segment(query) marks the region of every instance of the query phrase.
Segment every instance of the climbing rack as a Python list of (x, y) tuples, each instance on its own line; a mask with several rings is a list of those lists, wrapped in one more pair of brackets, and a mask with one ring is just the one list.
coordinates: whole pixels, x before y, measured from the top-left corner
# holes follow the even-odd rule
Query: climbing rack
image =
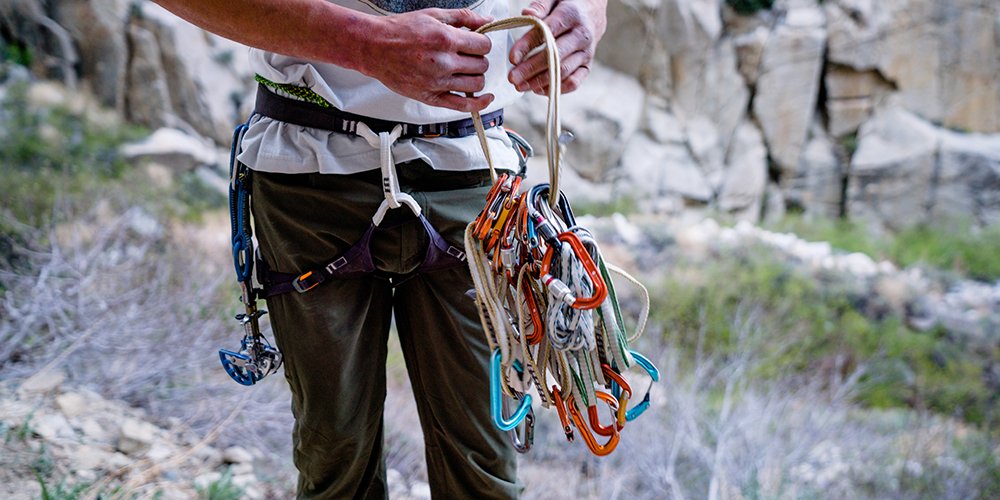
[[(574, 440), (574, 427), (593, 453), (602, 457), (615, 450), (626, 423), (637, 418), (650, 406), (650, 386), (660, 378), (658, 370), (648, 359), (629, 347), (642, 333), (649, 313), (649, 294), (640, 282), (604, 259), (591, 232), (577, 223), (568, 199), (558, 188), (559, 162), (565, 144), (559, 118), (560, 68), (554, 39), (547, 26), (535, 17), (516, 17), (488, 24), (477, 30), (482, 33), (525, 26), (539, 30), (544, 39), (543, 49), (548, 59), (549, 92), (546, 125), (546, 143), (549, 183), (522, 190), (523, 172), (496, 174), (478, 112), (473, 114), (473, 120), (494, 181), (481, 214), (465, 229), (465, 247), (475, 287), (475, 298), (491, 352), (489, 375), (492, 420), (498, 428), (509, 433), (516, 450), (524, 453), (531, 448), (534, 422), (533, 394), (542, 408), (555, 408), (568, 441)], [(612, 275), (634, 286), (644, 301), (633, 333), (629, 334), (619, 303)], [(649, 386), (640, 400), (625, 375), (634, 367), (649, 380)], [(602, 422), (601, 407), (609, 411)]]

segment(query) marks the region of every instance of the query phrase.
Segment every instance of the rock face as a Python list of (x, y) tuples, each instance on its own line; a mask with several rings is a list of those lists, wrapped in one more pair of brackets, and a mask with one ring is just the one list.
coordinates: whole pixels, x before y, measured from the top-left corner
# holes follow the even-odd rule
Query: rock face
[[(935, 219), (964, 218), (983, 224), (997, 220), (996, 153), (1000, 129), (1000, 3), (977, 0), (776, 0), (771, 8), (741, 15), (724, 0), (609, 0), (607, 31), (599, 46), (588, 84), (563, 98), (562, 120), (576, 138), (566, 149), (564, 165), (577, 197), (604, 204), (625, 199), (642, 211), (665, 212), (706, 209), (732, 213), (751, 221), (783, 207), (829, 216), (863, 216), (894, 228)], [(45, 2), (9, 0), (0, 4), (0, 43), (21, 47), (36, 55), (30, 65), (35, 74), (86, 89), (129, 120), (154, 128), (168, 127), (227, 146), (232, 125), (242, 119), (240, 108), (250, 101), (253, 85), (245, 48), (185, 23), (152, 2), (56, 0)], [(538, 145), (543, 144), (544, 108), (539, 97), (532, 95), (509, 107), (506, 122)]]
[(38, 76), (59, 78), (72, 87), (78, 86), (95, 95), (103, 105), (114, 108), (131, 121), (153, 128), (170, 126), (208, 137), (220, 143), (227, 142), (234, 124), (241, 120), (240, 106), (252, 95), (253, 84), (245, 47), (203, 31), (179, 19), (152, 2), (120, 0), (68, 0), (45, 2), (12, 0), (0, 6), (0, 33), (11, 33), (12, 39), (0, 38), (0, 45), (12, 44), (23, 47), (33, 56), (33, 68)]

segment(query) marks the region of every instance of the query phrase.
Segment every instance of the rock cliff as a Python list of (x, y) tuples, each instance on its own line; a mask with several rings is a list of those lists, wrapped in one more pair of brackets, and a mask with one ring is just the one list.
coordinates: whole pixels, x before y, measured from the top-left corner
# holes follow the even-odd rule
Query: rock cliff
[[(717, 0), (609, 0), (607, 31), (587, 86), (565, 97), (564, 124), (577, 138), (567, 151), (569, 189), (598, 201), (627, 201), (642, 211), (664, 213), (705, 209), (729, 212), (751, 221), (787, 208), (822, 215), (862, 217), (889, 228), (957, 218), (988, 225), (1000, 219), (1000, 68), (1000, 4), (981, 0), (780, 0), (754, 3)], [(153, 128), (172, 127), (226, 145), (232, 125), (245, 116), (254, 90), (245, 48), (200, 30), (147, 1), (111, 0), (5, 0), (0, 3), (0, 40), (7, 54), (19, 55), (36, 76), (62, 80), (67, 86), (86, 90), (131, 121)], [(537, 140), (545, 122), (539, 96), (528, 96), (507, 113), (509, 124)]]

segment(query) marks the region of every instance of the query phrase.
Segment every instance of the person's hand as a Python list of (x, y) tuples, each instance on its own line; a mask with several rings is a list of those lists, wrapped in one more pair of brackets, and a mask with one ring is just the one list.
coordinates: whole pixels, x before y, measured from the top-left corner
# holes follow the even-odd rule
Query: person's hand
[(462, 29), (467, 28), (474, 30), (492, 20), (467, 9), (425, 9), (381, 18), (366, 43), (358, 47), (359, 57), (357, 64), (359, 71), (378, 80), (394, 92), (430, 105), (443, 107), (465, 112), (478, 111), (488, 106), (494, 97), (491, 93), (467, 98), (465, 92), (481, 92), (485, 85), (485, 74), (489, 65), (486, 56), (491, 48), (491, 40), (485, 35)]
[[(531, 15), (543, 19), (555, 37), (561, 63), (561, 92), (566, 93), (576, 90), (590, 72), (590, 67), (598, 42), (605, 32), (607, 0), (533, 0), (531, 4), (522, 11), (522, 15)], [(509, 56), (513, 67), (507, 77), (519, 91), (531, 90), (538, 94), (546, 94), (548, 90), (548, 65), (544, 51), (525, 57), (531, 50), (542, 43), (541, 35), (532, 30), (513, 44)]]

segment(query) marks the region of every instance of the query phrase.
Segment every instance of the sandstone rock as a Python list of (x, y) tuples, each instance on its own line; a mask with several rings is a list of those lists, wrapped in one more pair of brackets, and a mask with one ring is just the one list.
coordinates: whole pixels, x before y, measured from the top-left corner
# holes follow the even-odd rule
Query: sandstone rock
[(66, 378), (65, 373), (57, 369), (48, 369), (34, 374), (23, 382), (19, 387), (18, 392), (27, 394), (36, 393), (44, 393), (57, 390), (62, 385)]
[(190, 136), (179, 130), (171, 128), (161, 128), (142, 141), (126, 144), (121, 147), (122, 154), (129, 159), (149, 159), (163, 165), (169, 165), (181, 171), (191, 170), (199, 166), (215, 164), (219, 159), (218, 151), (211, 145), (198, 138)]
[(656, 36), (653, 32), (655, 25), (649, 21), (655, 18), (659, 7), (658, 2), (647, 0), (609, 0), (607, 8), (607, 22), (605, 34), (597, 48), (595, 58), (603, 64), (640, 80), (649, 70), (651, 59), (669, 57), (661, 47), (658, 51)]
[(645, 115), (645, 123), (643, 130), (649, 134), (656, 142), (680, 144), (686, 141), (686, 136), (683, 122), (673, 113), (667, 110), (653, 106), (648, 106)]
[(931, 200), (931, 188), (939, 139), (936, 130), (929, 124), (910, 113), (895, 107), (877, 114), (860, 129), (858, 146), (848, 173), (848, 214), (853, 217), (863, 217), (895, 229), (926, 221)]
[(768, 178), (767, 153), (761, 132), (751, 122), (746, 122), (737, 129), (732, 145), (726, 169), (726, 176), (718, 197), (718, 205), (721, 210), (735, 212), (738, 219), (756, 221), (760, 218), (764, 193)]
[(123, 453), (134, 456), (142, 453), (150, 449), (155, 439), (155, 435), (157, 431), (156, 427), (149, 423), (131, 418), (126, 418), (122, 423), (119, 429), (119, 436), (117, 445), (117, 449)]
[(834, 151), (835, 147), (820, 125), (814, 124), (811, 130), (811, 137), (805, 147), (795, 176), (781, 179), (781, 185), (787, 202), (802, 209), (807, 214), (821, 215), (832, 218), (839, 216), (843, 187), (843, 169), (841, 163)]
[(719, 132), (711, 120), (703, 116), (699, 116), (688, 119), (685, 125), (685, 132), (688, 148), (710, 185), (713, 193), (718, 191), (722, 184), (725, 159), (722, 143)]
[(939, 160), (931, 203), (931, 217), (943, 223), (950, 223), (969, 219), (978, 224), (987, 225), (1000, 223), (1000, 134), (987, 135), (981, 134), (963, 134), (942, 130), (941, 136)]
[(101, 103), (112, 108), (122, 109), (126, 74), (129, 57), (129, 52), (123, 29), (129, 16), (129, 2), (125, 0), (94, 0), (87, 2), (54, 2), (55, 12), (54, 19), (71, 34), (76, 45), (79, 49), (81, 70), (82, 74)]
[(825, 107), (827, 112), (829, 132), (833, 137), (841, 137), (856, 132), (861, 124), (869, 117), (877, 105), (892, 89), (876, 71), (859, 71), (836, 65), (828, 65), (824, 82), (826, 93)]
[(813, 119), (819, 88), (826, 34), (822, 21), (822, 14), (813, 9), (796, 9), (790, 12), (785, 23), (778, 26), (771, 35), (763, 52), (760, 75), (757, 82), (757, 93), (753, 102), (753, 113), (761, 127), (770, 151), (770, 156), (782, 170), (782, 176), (795, 176), (808, 128)]
[(738, 70), (748, 85), (752, 87), (756, 85), (760, 72), (760, 68), (764, 50), (771, 34), (770, 30), (763, 26), (760, 26), (748, 33), (740, 35), (734, 38), (733, 42), (735, 47), (738, 59)]
[(691, 156), (687, 148), (681, 145), (659, 144), (644, 134), (637, 134), (630, 143), (622, 160), (622, 168), (628, 192), (640, 199), (658, 198), (666, 194), (675, 194), (687, 199), (707, 203), (713, 198), (713, 190), (699, 166)]
[(98, 469), (112, 471), (113, 469), (111, 465), (115, 461), (113, 453), (100, 447), (89, 445), (80, 445), (72, 454), (71, 458), (74, 465), (77, 469), (88, 470), (94, 470)]
[(604, 180), (612, 168), (617, 165), (628, 141), (638, 128), (642, 114), (645, 92), (635, 79), (596, 63), (586, 85), (574, 92), (563, 97), (560, 104), (563, 128), (574, 135), (575, 139), (567, 148), (565, 158), (581, 176), (592, 181)]
[(33, 419), (30, 424), (33, 432), (46, 440), (51, 441), (72, 438), (75, 434), (73, 429), (69, 422), (62, 414), (55, 413), (43, 414)]
[(65, 416), (70, 418), (78, 416), (88, 411), (87, 400), (83, 395), (75, 392), (69, 392), (57, 396), (55, 400), (56, 406)]
[(230, 464), (238, 464), (249, 463), (253, 461), (253, 455), (243, 447), (233, 446), (224, 450), (223, 455), (223, 462)]
[(729, 141), (745, 114), (749, 96), (743, 77), (738, 73), (736, 50), (731, 39), (722, 36), (722, 26), (720, 0), (674, 1), (663, 3), (662, 19), (657, 27), (665, 46), (670, 52), (670, 70), (672, 82), (672, 102), (686, 117), (704, 116), (715, 125), (718, 132), (720, 151), (728, 150)]
[(84, 436), (95, 442), (110, 442), (112, 438), (112, 435), (110, 430), (95, 419), (90, 418), (82, 420), (79, 427)]
[(170, 91), (167, 81), (167, 73), (163, 67), (159, 44), (153, 33), (139, 25), (130, 25), (127, 32), (130, 46), (132, 47), (132, 57), (127, 74), (128, 80), (127, 91), (124, 97), (127, 119), (152, 128), (162, 127), (171, 122), (169, 116), (173, 114), (170, 98)]
[(877, 70), (897, 87), (903, 106), (928, 120), (973, 131), (992, 132), (1000, 130), (1000, 94), (996, 88), (994, 77), (1000, 69), (1000, 40), (997, 36), (996, 20), (999, 10), (997, 4), (964, 0), (953, 2), (935, 2), (931, 0), (842, 0), (825, 4), (830, 24), (829, 61), (862, 70)]

